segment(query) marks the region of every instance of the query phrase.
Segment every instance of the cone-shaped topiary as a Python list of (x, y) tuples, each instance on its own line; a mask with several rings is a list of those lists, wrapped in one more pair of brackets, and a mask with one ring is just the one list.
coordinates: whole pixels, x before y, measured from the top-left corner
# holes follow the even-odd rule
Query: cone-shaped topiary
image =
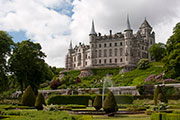
[(158, 104), (158, 100), (160, 100), (162, 102), (168, 103), (168, 101), (163, 91), (161, 86), (157, 86), (154, 93), (154, 99), (153, 97), (154, 101), (154, 104), (157, 105)]
[(97, 94), (93, 103), (93, 105), (97, 111), (101, 109), (102, 107), (102, 96), (98, 95)]
[(114, 114), (114, 112), (118, 111), (118, 107), (114, 96), (112, 92), (110, 91), (104, 101), (103, 110), (104, 108), (105, 113), (113, 116)]
[(44, 97), (42, 93), (39, 93), (36, 99), (35, 105), (36, 109), (41, 110), (43, 109), (43, 105), (45, 105), (45, 101)]
[(35, 95), (30, 85), (26, 88), (26, 89), (23, 95), (22, 96), (22, 105), (27, 106), (34, 106), (36, 97), (35, 96)]

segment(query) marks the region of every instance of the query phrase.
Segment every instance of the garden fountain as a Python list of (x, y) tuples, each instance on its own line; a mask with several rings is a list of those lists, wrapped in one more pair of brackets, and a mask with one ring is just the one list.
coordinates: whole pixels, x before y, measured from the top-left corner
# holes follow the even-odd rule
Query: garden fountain
[(102, 107), (104, 103), (104, 99), (105, 89), (106, 91), (108, 87), (113, 87), (113, 82), (108, 74), (107, 73), (106, 77), (104, 77), (103, 85), (102, 98)]

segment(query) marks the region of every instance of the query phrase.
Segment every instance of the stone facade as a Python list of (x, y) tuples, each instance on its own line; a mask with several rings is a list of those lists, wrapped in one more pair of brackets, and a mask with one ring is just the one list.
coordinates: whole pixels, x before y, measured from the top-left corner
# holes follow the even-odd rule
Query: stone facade
[(145, 18), (144, 22), (141, 25), (136, 33), (133, 33), (133, 31), (130, 26), (129, 17), (127, 17), (127, 27), (122, 34), (121, 32), (120, 32), (113, 34), (111, 29), (109, 35), (106, 35), (102, 36), (101, 33), (96, 34), (95, 30), (94, 21), (92, 21), (92, 26), (91, 31), (89, 35), (89, 45), (87, 45), (80, 43), (73, 48), (71, 43), (70, 42), (70, 47), (67, 55), (66, 56), (66, 68), (67, 70), (78, 69), (84, 69), (102, 67), (121, 67), (125, 68), (124, 71), (129, 71), (135, 68), (137, 63), (140, 59), (145, 58), (149, 59), (151, 62), (151, 58), (149, 52), (148, 54), (148, 50), (155, 42), (155, 34), (156, 33), (152, 32), (152, 28)]

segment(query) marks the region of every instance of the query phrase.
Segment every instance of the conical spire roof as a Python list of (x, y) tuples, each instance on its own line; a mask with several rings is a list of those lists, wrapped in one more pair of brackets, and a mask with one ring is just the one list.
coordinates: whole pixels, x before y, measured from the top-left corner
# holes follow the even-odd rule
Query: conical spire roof
[(131, 30), (131, 28), (129, 20), (129, 15), (127, 15), (127, 26), (126, 30)]
[(142, 22), (141, 28), (147, 27), (152, 28), (146, 19), (146, 17), (143, 23)]
[(69, 48), (71, 51), (72, 47), (72, 41), (71, 39)]
[(95, 31), (94, 20), (92, 20), (92, 25), (91, 30), (89, 35), (97, 35), (97, 33)]

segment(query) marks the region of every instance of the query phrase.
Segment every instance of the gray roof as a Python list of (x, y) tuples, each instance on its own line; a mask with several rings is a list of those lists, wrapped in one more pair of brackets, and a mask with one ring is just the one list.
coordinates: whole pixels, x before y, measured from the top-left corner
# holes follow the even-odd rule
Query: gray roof
[(147, 27), (152, 28), (146, 19), (146, 17), (140, 28), (142, 28)]
[(92, 21), (92, 25), (91, 30), (89, 35), (97, 35), (96, 31), (95, 33), (94, 21), (93, 19)]
[(131, 30), (131, 28), (129, 20), (129, 15), (127, 15), (127, 26), (126, 30)]

